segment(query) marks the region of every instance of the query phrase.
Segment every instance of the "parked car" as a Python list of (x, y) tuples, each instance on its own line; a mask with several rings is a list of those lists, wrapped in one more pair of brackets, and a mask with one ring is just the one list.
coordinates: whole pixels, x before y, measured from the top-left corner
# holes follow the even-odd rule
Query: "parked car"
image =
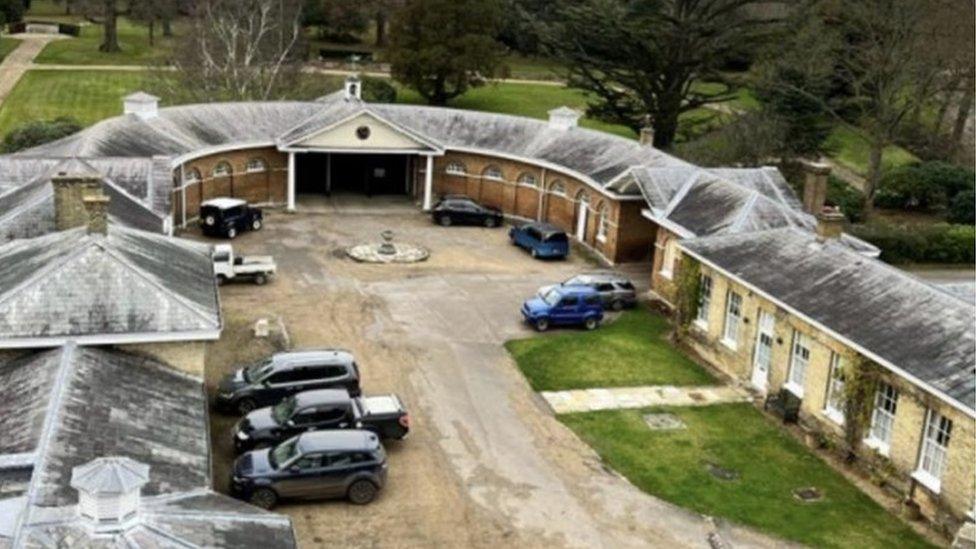
[(354, 504), (366, 504), (374, 500), (386, 482), (388, 464), (385, 451), (375, 433), (358, 430), (308, 432), (287, 440), (272, 448), (251, 451), (236, 459), (232, 468), (230, 488), (233, 496), (265, 509), (272, 509), (280, 500), (293, 499), (347, 498)]
[(509, 235), (513, 244), (528, 250), (533, 258), (565, 258), (569, 253), (569, 241), (565, 232), (552, 225), (545, 223), (532, 222), (511, 229)]
[(459, 225), (481, 225), (491, 228), (499, 226), (503, 223), (503, 215), (500, 209), (484, 206), (465, 196), (449, 195), (443, 198), (433, 207), (431, 215), (434, 222), (442, 226)]
[(522, 309), (522, 313), (526, 321), (540, 331), (544, 331), (553, 325), (581, 325), (589, 331), (598, 327), (603, 318), (603, 310), (599, 293), (589, 286), (555, 286), (543, 295), (538, 295), (524, 302)]
[(233, 198), (222, 197), (208, 200), (201, 203), (199, 217), (202, 230), (205, 235), (233, 239), (241, 232), (251, 230), (260, 230), (263, 225), (263, 213), (261, 209), (252, 207), (244, 200)]
[[(610, 309), (616, 311), (635, 306), (637, 302), (637, 292), (632, 282), (625, 277), (611, 271), (598, 271), (579, 274), (560, 283), (559, 286), (589, 286), (599, 293), (604, 309)], [(543, 295), (556, 286), (547, 286), (539, 289), (539, 295)]]
[(321, 389), (301, 392), (285, 398), (275, 406), (257, 409), (249, 413), (236, 424), (232, 431), (235, 450), (239, 453), (256, 448), (273, 446), (301, 432), (334, 429), (361, 429), (373, 432), (382, 438), (402, 439), (408, 434), (410, 422), (408, 414), (398, 396), (393, 394), (367, 397), (351, 397), (345, 389)]
[(257, 408), (276, 404), (286, 397), (302, 391), (317, 389), (344, 388), (353, 396), (361, 395), (359, 369), (353, 357), (348, 351), (324, 349), (296, 351), (279, 353), (250, 365), (241, 367), (224, 377), (219, 383), (214, 406), (219, 410), (247, 414)]
[(219, 284), (223, 284), (227, 281), (234, 280), (249, 280), (259, 285), (265, 284), (270, 278), (276, 274), (276, 265), (272, 256), (239, 256), (235, 255), (233, 248), (230, 244), (219, 244), (214, 247), (213, 256), (214, 273)]

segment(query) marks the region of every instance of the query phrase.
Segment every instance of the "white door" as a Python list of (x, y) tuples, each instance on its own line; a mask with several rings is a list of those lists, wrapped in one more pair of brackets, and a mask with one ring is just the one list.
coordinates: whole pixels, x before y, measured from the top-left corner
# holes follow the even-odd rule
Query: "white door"
[(765, 393), (768, 387), (768, 379), (774, 335), (774, 316), (761, 310), (759, 320), (757, 338), (754, 354), (754, 360), (751, 383), (756, 389)]
[(581, 242), (585, 241), (588, 209), (588, 199), (584, 194), (580, 199), (578, 207), (576, 231), (575, 237)]

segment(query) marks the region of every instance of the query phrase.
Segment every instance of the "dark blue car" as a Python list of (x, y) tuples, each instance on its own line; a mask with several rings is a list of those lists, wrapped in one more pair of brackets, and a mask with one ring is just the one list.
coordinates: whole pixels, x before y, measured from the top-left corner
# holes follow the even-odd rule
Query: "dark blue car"
[(586, 286), (556, 286), (526, 301), (522, 307), (522, 313), (526, 321), (540, 331), (545, 331), (552, 325), (581, 325), (588, 330), (592, 330), (598, 327), (603, 318), (603, 309), (599, 293), (593, 288)]
[(565, 232), (550, 224), (533, 222), (517, 227), (513, 227), (508, 234), (513, 244), (528, 250), (533, 258), (565, 258), (569, 253), (569, 241)]

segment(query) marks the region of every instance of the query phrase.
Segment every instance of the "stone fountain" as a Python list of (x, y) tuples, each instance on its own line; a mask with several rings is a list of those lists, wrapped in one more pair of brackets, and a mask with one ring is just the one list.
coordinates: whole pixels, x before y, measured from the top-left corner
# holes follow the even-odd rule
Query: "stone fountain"
[(371, 263), (412, 263), (424, 261), (429, 258), (429, 251), (424, 247), (406, 243), (394, 242), (394, 234), (392, 230), (385, 230), (380, 233), (381, 242), (366, 243), (353, 246), (346, 250), (347, 255), (358, 262)]

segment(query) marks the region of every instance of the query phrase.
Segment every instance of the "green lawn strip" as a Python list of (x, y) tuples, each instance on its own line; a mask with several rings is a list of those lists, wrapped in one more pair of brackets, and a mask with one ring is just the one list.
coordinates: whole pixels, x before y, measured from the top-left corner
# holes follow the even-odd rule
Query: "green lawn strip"
[[(154, 46), (149, 45), (148, 30), (146, 26), (137, 24), (121, 17), (118, 22), (118, 33), (121, 52), (107, 53), (99, 51), (103, 35), (102, 25), (84, 24), (79, 37), (55, 41), (48, 44), (34, 61), (39, 64), (96, 65), (148, 65), (160, 62), (170, 55), (174, 44), (178, 37), (163, 38), (161, 26), (156, 27), (156, 42)], [(174, 32), (178, 35), (181, 27), (177, 24)]]
[(540, 336), (506, 342), (506, 346), (536, 392), (601, 387), (623, 387), (653, 385), (681, 385), (688, 386), (713, 384), (715, 380), (711, 375), (672, 346), (667, 339), (668, 323), (662, 316), (640, 309), (623, 313), (617, 320), (591, 332), (570, 329)]
[[(836, 126), (830, 134), (824, 144), (825, 148), (830, 152), (830, 156), (833, 160), (862, 175), (866, 175), (868, 168), (870, 149), (869, 143), (864, 135), (846, 126)], [(908, 151), (896, 145), (890, 145), (884, 149), (883, 164), (885, 170), (918, 161), (918, 158)]]
[[(622, 410), (560, 415), (560, 419), (598, 452), (607, 463), (644, 491), (689, 509), (752, 526), (774, 535), (819, 547), (927, 547), (927, 543), (909, 527), (890, 514), (796, 441), (773, 425), (749, 404), (728, 404), (703, 407), (672, 408), (659, 410)], [(651, 431), (641, 417), (649, 411), (666, 411), (677, 415), (686, 423), (687, 430)], [(813, 486), (825, 497), (816, 503), (802, 503), (792, 496), (793, 489)], [(740, 478), (731, 481), (715, 478), (707, 469), (708, 462), (737, 471)]]
[(11, 52), (19, 46), (20, 40), (12, 38), (6, 37), (0, 37), (0, 62)]
[(122, 114), (122, 100), (124, 96), (142, 88), (145, 81), (145, 73), (137, 72), (105, 71), (58, 71), (30, 70), (22, 77), (0, 108), (0, 136), (26, 122), (56, 118), (60, 116), (71, 116), (84, 125), (88, 125), (105, 118)]

